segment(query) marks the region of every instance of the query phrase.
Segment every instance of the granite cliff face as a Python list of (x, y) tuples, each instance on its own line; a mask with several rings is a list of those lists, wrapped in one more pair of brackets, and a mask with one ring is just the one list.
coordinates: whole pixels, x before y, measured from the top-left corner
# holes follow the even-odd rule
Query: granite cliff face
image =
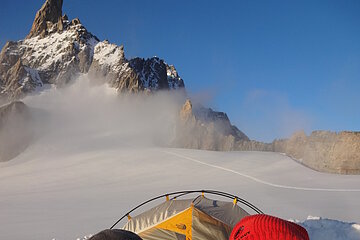
[(7, 101), (18, 99), (35, 90), (41, 91), (46, 83), (62, 87), (80, 74), (87, 74), (105, 81), (111, 86), (123, 92), (130, 92), (168, 90), (184, 88), (184, 82), (178, 74), (174, 66), (166, 64), (163, 60), (156, 57), (145, 59), (140, 58), (126, 59), (123, 46), (118, 46), (107, 41), (101, 41), (85, 28), (77, 18), (70, 21), (66, 15), (62, 15), (62, 0), (47, 0), (37, 13), (29, 34), (24, 40), (7, 42), (0, 53), (0, 100)]
[(214, 110), (201, 107), (197, 109), (193, 109), (191, 101), (187, 100), (180, 111), (179, 118), (176, 128), (176, 138), (173, 145), (177, 147), (213, 150), (218, 150), (225, 151), (234, 150), (234, 144), (239, 141), (249, 141), (249, 138), (235, 126), (231, 125), (230, 121), (225, 113), (212, 111)]
[(61, 31), (63, 30), (63, 26), (62, 11), (63, 0), (50, 0), (45, 2), (45, 3), (42, 7), (37, 13), (34, 20), (31, 30), (27, 37), (28, 38), (34, 37), (40, 35), (44, 37), (54, 30)]
[(273, 151), (278, 152), (282, 152), (296, 159), (305, 165), (316, 170), (335, 173), (348, 174), (360, 174), (360, 132), (343, 131), (338, 133), (327, 131), (314, 131), (308, 136), (303, 132), (299, 132), (292, 135), (291, 138), (283, 140), (276, 140), (272, 143)]
[(31, 120), (31, 114), (29, 109), (24, 103), (20, 102), (13, 102), (13, 103), (0, 107), (0, 162), (9, 160), (21, 153), (30, 143), (33, 137), (32, 129), (29, 125)]
[(344, 174), (360, 174), (360, 132), (355, 132), (345, 131), (337, 133), (328, 131), (314, 131), (309, 137), (303, 132), (294, 133), (289, 139), (274, 140), (272, 143), (265, 143), (249, 139), (246, 135), (231, 124), (225, 113), (215, 112), (210, 109), (201, 108), (197, 110), (194, 109), (190, 100), (187, 100), (180, 111), (179, 120), (177, 125), (176, 138), (173, 145), (177, 147), (212, 150), (229, 151), (266, 151), (284, 153), (299, 162), (317, 171)]
[(360, 174), (360, 132), (343, 131), (338, 133), (329, 131), (314, 131), (308, 137), (303, 131), (294, 133), (289, 139), (281, 139), (275, 140), (271, 143), (264, 143), (256, 141), (239, 141), (234, 144), (234, 148), (231, 150), (248, 151), (267, 151), (284, 153), (306, 166), (318, 171), (343, 174)]

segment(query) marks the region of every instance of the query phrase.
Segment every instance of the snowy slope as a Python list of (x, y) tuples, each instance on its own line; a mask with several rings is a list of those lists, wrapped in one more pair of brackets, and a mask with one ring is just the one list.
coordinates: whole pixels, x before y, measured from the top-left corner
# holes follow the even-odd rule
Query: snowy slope
[[(71, 239), (93, 233), (110, 226), (119, 216), (138, 203), (156, 195), (169, 191), (184, 189), (199, 189), (203, 188), (218, 189), (234, 193), (250, 201), (267, 213), (288, 219), (293, 218), (303, 220), (310, 214), (352, 222), (360, 222), (358, 211), (360, 193), (358, 187), (359, 177), (347, 176), (335, 176), (317, 173), (293, 162), (289, 158), (275, 153), (235, 152), (224, 153), (176, 149), (161, 149), (155, 148), (143, 149), (115, 146), (105, 149), (78, 151), (71, 149), (59, 154), (60, 149), (49, 144), (44, 151), (43, 146), (35, 146), (14, 161), (1, 165), (1, 181), (0, 186), (1, 200), (0, 239), (53, 239)], [(283, 188), (283, 186), (292, 187), (304, 187), (309, 190)], [(326, 187), (330, 181), (336, 190), (332, 191)], [(254, 181), (253, 177), (264, 182)], [(281, 185), (273, 186), (268, 183)]]
[[(11, 161), (0, 164), (0, 239), (74, 239), (95, 233), (112, 225), (118, 217), (137, 204), (154, 196), (170, 191), (194, 189), (214, 189), (233, 193), (251, 202), (266, 213), (289, 219), (298, 219), (307, 227), (313, 239), (360, 239), (359, 225), (354, 223), (360, 223), (360, 177), (356, 176), (319, 173), (298, 164), (286, 156), (277, 153), (257, 152), (220, 152), (164, 148), (153, 144), (154, 137), (167, 136), (169, 129), (165, 127), (172, 121), (169, 109), (176, 109), (173, 105), (176, 101), (160, 95), (147, 98), (143, 103), (141, 99), (122, 100), (111, 90), (98, 85), (92, 89), (87, 89), (77, 81), (81, 85), (62, 91), (48, 90), (47, 94), (39, 95), (25, 99), (26, 104), (51, 114), (39, 114), (34, 128), (41, 129), (36, 142), (23, 153)], [(309, 215), (320, 216), (325, 219), (306, 220)], [(346, 234), (339, 236), (329, 233), (334, 226), (340, 234)], [(331, 221), (326, 219), (335, 219), (342, 222)]]

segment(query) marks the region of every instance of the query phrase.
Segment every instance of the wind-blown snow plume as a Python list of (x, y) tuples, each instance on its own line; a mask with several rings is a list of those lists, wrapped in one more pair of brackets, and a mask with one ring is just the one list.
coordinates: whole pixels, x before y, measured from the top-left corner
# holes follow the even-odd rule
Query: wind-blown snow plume
[(51, 88), (37, 95), (29, 96), (23, 100), (29, 107), (36, 108), (38, 112), (35, 116), (35, 128), (41, 141), (45, 139), (60, 148), (100, 148), (117, 145), (137, 145), (151, 146), (158, 145), (169, 145), (173, 137), (173, 129), (183, 97), (182, 93), (174, 91), (170, 93), (165, 91), (152, 94), (120, 94), (114, 89), (109, 87), (105, 84), (99, 85), (93, 85), (87, 76), (83, 75), (69, 86), (61, 89)]

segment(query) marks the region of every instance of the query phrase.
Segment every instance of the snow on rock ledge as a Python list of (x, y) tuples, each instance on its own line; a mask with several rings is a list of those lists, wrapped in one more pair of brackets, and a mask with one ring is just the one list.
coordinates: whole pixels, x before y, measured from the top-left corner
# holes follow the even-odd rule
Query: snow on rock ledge
[[(94, 60), (98, 61), (100, 65), (106, 65), (112, 67), (116, 67), (123, 59), (124, 61), (124, 51), (123, 46), (118, 46), (114, 44), (111, 44), (107, 41), (102, 41), (104, 42), (100, 42), (95, 46), (94, 53)], [(116, 70), (116, 69), (117, 68), (113, 69)]]
[(62, 14), (62, 0), (47, 0), (37, 14), (30, 32), (26, 39), (15, 42), (11, 41), (5, 44), (0, 55), (0, 97), (6, 101), (20, 98), (28, 93), (40, 88), (44, 84), (53, 84), (57, 86), (65, 85), (82, 73), (90, 73), (94, 78), (106, 83), (120, 91), (132, 92), (166, 90), (184, 88), (184, 83), (173, 66), (169, 66), (162, 60), (156, 57), (148, 59), (136, 58), (128, 60), (125, 56), (123, 46), (118, 46), (107, 41), (99, 42), (98, 38), (90, 33), (77, 18), (69, 21), (67, 16)]
[[(47, 83), (61, 86), (67, 83), (80, 73), (86, 73), (90, 67), (95, 44), (97, 44), (98, 39), (86, 30), (81, 24), (76, 22), (72, 23), (66, 21), (66, 30), (52, 33), (44, 37), (38, 36), (15, 42), (8, 42), (1, 51), (0, 58), (0, 78), (5, 80), (0, 82), (0, 88), (4, 89), (0, 92), (0, 97), (6, 97), (12, 99), (17, 99), (43, 85)], [(26, 72), (28, 75), (27, 79), (23, 74), (17, 74)]]
[[(93, 61), (88, 74), (93, 78), (102, 80), (103, 79), (113, 87), (122, 92), (131, 92), (148, 91), (167, 90), (178, 89), (184, 87), (184, 83), (177, 73), (174, 67), (169, 66), (161, 59), (154, 57), (147, 59), (137, 57), (132, 59), (126, 59), (123, 46), (118, 46), (107, 41), (99, 42), (95, 47)], [(170, 73), (168, 69), (172, 69)]]

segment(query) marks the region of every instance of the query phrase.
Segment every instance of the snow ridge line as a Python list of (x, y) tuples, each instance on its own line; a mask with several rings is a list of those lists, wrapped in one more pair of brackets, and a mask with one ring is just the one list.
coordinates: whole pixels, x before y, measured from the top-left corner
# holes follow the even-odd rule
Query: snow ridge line
[(360, 189), (349, 189), (333, 188), (335, 189), (329, 188), (317, 188), (299, 187), (276, 184), (262, 180), (258, 178), (230, 169), (216, 165), (203, 162), (193, 158), (180, 154), (168, 151), (166, 151), (160, 150), (160, 152), (166, 153), (172, 155), (200, 164), (210, 167), (233, 173), (252, 180), (259, 183), (273, 187), (287, 189), (295, 190), (312, 191), (334, 192), (360, 192)]

